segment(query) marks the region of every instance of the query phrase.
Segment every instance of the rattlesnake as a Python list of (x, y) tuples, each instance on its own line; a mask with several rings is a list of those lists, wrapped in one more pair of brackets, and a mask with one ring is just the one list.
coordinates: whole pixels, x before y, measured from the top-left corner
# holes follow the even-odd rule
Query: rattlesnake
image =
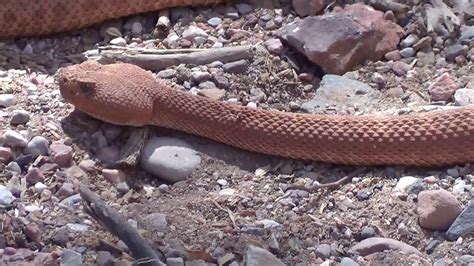
[[(155, 79), (151, 74), (136, 66), (128, 64), (113, 64), (103, 66), (94, 61), (86, 62), (63, 69), (58, 78), (62, 96), (80, 110), (94, 117), (114, 124), (135, 126), (152, 125), (167, 127), (210, 138), (237, 147), (252, 151), (298, 159), (353, 165), (397, 165), (440, 166), (474, 162), (474, 105), (447, 111), (423, 113), (414, 115), (388, 116), (367, 115), (363, 116), (338, 116), (289, 113), (247, 108), (192, 95), (172, 88), (167, 82)], [(79, 29), (110, 19), (171, 7), (222, 3), (226, 0), (79, 0), (75, 1), (53, 0), (30, 1), (26, 0), (3, 0), (0, 12), (0, 38), (37, 36)]]
[(140, 126), (153, 125), (175, 129), (210, 138), (236, 147), (267, 154), (299, 159), (353, 165), (397, 165), (440, 166), (474, 162), (474, 106), (410, 115), (388, 116), (369, 115), (361, 116), (345, 116), (290, 113), (249, 108), (209, 99), (175, 89), (166, 81), (156, 79), (148, 72), (135, 65), (123, 63), (102, 65), (95, 61), (86, 61), (80, 64), (67, 67), (62, 70), (58, 78), (61, 95), (78, 109), (98, 119), (118, 125)]

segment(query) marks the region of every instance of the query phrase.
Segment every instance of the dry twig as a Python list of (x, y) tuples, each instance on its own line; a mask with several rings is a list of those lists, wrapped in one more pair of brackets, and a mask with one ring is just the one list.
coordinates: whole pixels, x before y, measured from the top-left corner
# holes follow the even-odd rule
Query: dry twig
[(107, 206), (105, 202), (95, 193), (83, 185), (80, 188), (80, 194), (83, 200), (85, 211), (110, 232), (115, 235), (126, 244), (136, 259), (138, 264), (156, 266), (162, 266), (166, 265), (159, 259), (165, 257), (161, 254), (156, 253), (146, 241), (138, 232), (136, 229), (131, 226), (123, 216), (113, 209)]

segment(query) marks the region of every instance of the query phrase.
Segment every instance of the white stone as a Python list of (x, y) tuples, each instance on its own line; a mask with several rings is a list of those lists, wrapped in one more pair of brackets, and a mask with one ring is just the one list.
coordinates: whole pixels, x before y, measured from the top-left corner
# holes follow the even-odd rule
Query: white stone
[(187, 143), (179, 139), (168, 137), (156, 137), (150, 139), (146, 142), (140, 162), (143, 169), (158, 177), (171, 182), (176, 182), (184, 180), (188, 177), (201, 162), (201, 158), (195, 150)]
[(13, 94), (0, 94), (0, 107), (8, 107), (14, 104), (15, 100), (15, 98)]
[(0, 205), (8, 206), (9, 205), (15, 200), (15, 197), (13, 195), (5, 186), (1, 185), (0, 186)]
[(393, 191), (398, 192), (406, 192), (409, 188), (411, 186), (417, 182), (418, 178), (411, 176), (404, 176), (399, 179)]

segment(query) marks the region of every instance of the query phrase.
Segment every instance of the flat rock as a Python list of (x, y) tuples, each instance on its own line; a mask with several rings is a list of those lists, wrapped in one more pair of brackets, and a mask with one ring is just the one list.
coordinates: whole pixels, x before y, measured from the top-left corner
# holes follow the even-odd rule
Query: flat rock
[(421, 191), (418, 196), (418, 205), (417, 210), (419, 223), (422, 228), (434, 230), (447, 230), (456, 218), (462, 212), (462, 207), (454, 195), (447, 191), (442, 189), (437, 190)]
[(466, 207), (450, 226), (446, 233), (447, 238), (450, 240), (455, 240), (461, 236), (466, 235), (464, 234), (474, 233), (474, 200), (471, 200), (467, 207)]
[(350, 106), (364, 109), (365, 108), (370, 106), (381, 96), (381, 92), (362, 82), (336, 75), (326, 74), (328, 75), (323, 76), (320, 86), (316, 92), (314, 98), (311, 100), (302, 104), (301, 109), (309, 113), (324, 111), (328, 107), (340, 110), (344, 107)]
[(244, 256), (245, 266), (281, 266), (285, 265), (274, 255), (270, 252), (262, 248), (256, 246), (250, 245), (247, 248)]
[(186, 179), (194, 170), (197, 165), (201, 162), (201, 158), (193, 148), (187, 143), (179, 139), (167, 137), (156, 137), (148, 140), (144, 147), (140, 162), (143, 169), (158, 177), (171, 182), (177, 182)]
[(399, 251), (410, 254), (423, 255), (415, 247), (394, 239), (378, 237), (368, 238), (363, 240), (352, 247), (349, 250), (350, 253), (356, 253), (362, 256), (366, 256), (378, 252), (382, 252), (386, 250), (390, 250)]
[(375, 10), (369, 6), (358, 3), (357, 4), (349, 5), (342, 10), (319, 16), (310, 16), (296, 22), (287, 25), (281, 28), (277, 34), (296, 50), (305, 55), (310, 60), (322, 68), (326, 73), (337, 74), (342, 74), (353, 69), (367, 60), (378, 61), (387, 53), (396, 49), (399, 42), (402, 29), (399, 25), (383, 18), (383, 12)]

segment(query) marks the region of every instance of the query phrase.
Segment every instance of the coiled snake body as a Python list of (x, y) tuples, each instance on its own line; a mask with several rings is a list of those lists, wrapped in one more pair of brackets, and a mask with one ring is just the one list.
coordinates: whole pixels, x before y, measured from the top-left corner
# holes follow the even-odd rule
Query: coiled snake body
[[(135, 126), (152, 125), (167, 127), (210, 138), (240, 148), (262, 153), (298, 159), (353, 165), (393, 165), (438, 166), (474, 163), (474, 105), (446, 111), (396, 116), (338, 116), (299, 114), (268, 111), (237, 106), (193, 95), (173, 89), (168, 83), (155, 79), (152, 75), (136, 66), (124, 64), (101, 65), (93, 61), (87, 61), (81, 64), (68, 67), (62, 70), (58, 79), (62, 96), (80, 110), (94, 117), (114, 124)], [(78, 0), (74, 1), (54, 0), (31, 1), (27, 0), (3, 0), (0, 10), (0, 38), (35, 36), (79, 29), (105, 20), (169, 7), (221, 3), (225, 0)]]

